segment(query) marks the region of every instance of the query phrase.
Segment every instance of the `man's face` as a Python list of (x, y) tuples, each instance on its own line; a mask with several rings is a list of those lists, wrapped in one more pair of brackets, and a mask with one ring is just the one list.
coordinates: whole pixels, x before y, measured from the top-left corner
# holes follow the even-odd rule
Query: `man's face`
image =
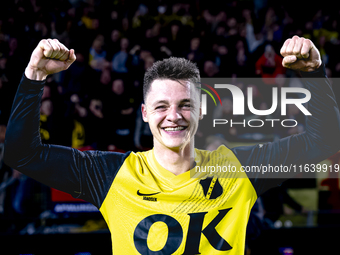
[(198, 121), (201, 116), (200, 111), (199, 93), (196, 91), (195, 86), (188, 81), (176, 81), (165, 79), (167, 80), (154, 80), (147, 95), (145, 105), (142, 105), (143, 120), (149, 123), (150, 128), (154, 138), (154, 146), (161, 146), (174, 150), (178, 150), (188, 145), (196, 132), (198, 125)]

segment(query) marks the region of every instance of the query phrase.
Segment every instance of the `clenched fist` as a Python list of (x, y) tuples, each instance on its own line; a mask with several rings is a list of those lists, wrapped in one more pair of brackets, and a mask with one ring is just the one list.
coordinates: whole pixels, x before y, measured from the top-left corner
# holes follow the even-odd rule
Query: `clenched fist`
[(284, 57), (282, 63), (284, 67), (292, 69), (298, 71), (310, 72), (316, 70), (322, 63), (319, 51), (315, 46), (311, 40), (301, 37), (295, 36), (290, 39), (287, 39), (283, 45), (280, 51), (281, 55)]
[(26, 77), (32, 80), (42, 80), (46, 79), (47, 75), (56, 73), (67, 69), (76, 59), (75, 53), (73, 49), (70, 50), (56, 39), (45, 39), (40, 41), (38, 45), (34, 50), (31, 56), (29, 64), (26, 68), (25, 73)]

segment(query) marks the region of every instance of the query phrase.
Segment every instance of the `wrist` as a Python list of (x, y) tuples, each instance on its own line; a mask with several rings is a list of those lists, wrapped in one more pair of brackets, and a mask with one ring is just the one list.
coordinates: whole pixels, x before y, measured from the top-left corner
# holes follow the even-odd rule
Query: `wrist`
[(319, 62), (318, 60), (313, 71), (315, 71), (319, 69), (322, 65), (322, 61), (320, 58)]
[(312, 71), (306, 72), (301, 71), (300, 73), (302, 77), (307, 78), (317, 78), (326, 77), (326, 71), (325, 66), (321, 61), (321, 65), (317, 68)]
[(25, 75), (28, 79), (33, 80), (42, 81), (46, 79), (48, 75), (44, 72), (35, 68), (33, 68), (28, 65), (25, 70)]

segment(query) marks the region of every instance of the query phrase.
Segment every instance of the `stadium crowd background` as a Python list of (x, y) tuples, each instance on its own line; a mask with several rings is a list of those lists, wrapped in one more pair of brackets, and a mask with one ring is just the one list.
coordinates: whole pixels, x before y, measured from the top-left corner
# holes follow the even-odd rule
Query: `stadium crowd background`
[[(80, 150), (94, 149), (118, 151), (145, 150), (152, 147), (152, 137), (147, 125), (142, 122), (140, 111), (144, 71), (158, 60), (172, 56), (188, 58), (198, 64), (202, 77), (245, 77), (272, 78), (266, 86), (258, 87), (253, 85), (259, 108), (266, 109), (272, 86), (288, 86), (281, 79), (294, 77), (294, 73), (281, 67), (279, 50), (285, 39), (297, 35), (311, 39), (319, 49), (329, 77), (340, 77), (339, 43), (340, 21), (339, 9), (326, 4), (321, 6), (305, 5), (297, 1), (263, 1), (259, 0), (223, 1), (184, 0), (180, 1), (161, 0), (157, 1), (145, 0), (140, 3), (121, 0), (56, 0), (52, 1), (34, 0), (2, 1), (0, 11), (0, 143), (2, 145), (13, 98), (32, 51), (42, 38), (56, 38), (68, 47), (75, 49), (77, 60), (67, 71), (48, 77), (44, 92), (41, 109), (41, 136), (43, 142), (71, 146)], [(19, 181), (24, 177), (1, 163), (0, 183), (5, 184), (14, 177), (13, 184), (7, 186), (7, 190), (0, 187), (0, 219), (35, 217), (49, 206), (44, 203), (33, 209), (25, 203), (25, 192), (19, 192)], [(198, 147), (212, 149), (221, 141), (244, 141), (244, 132), (231, 128), (217, 139), (200, 129), (198, 136), (203, 138), (197, 142)], [(279, 203), (266, 211), (273, 211), (272, 223), (283, 213), (282, 200), (299, 212), (304, 212), (304, 208), (290, 198), (284, 188), (271, 196), (279, 199)], [(224, 108), (216, 108), (214, 116), (226, 118), (231, 116), (230, 98), (225, 98)], [(276, 138), (303, 131), (303, 119), (296, 128), (275, 131)], [(17, 232), (25, 225), (7, 224), (1, 224), (0, 232)], [(46, 199), (46, 189), (39, 187), (35, 200), (41, 201)], [(287, 110), (292, 118), (302, 118), (294, 108)], [(338, 100), (340, 95), (338, 88), (334, 87)], [(32, 190), (31, 185), (24, 185), (25, 190)], [(247, 84), (241, 89), (246, 90)]]
[[(312, 40), (320, 50), (323, 61), (327, 66), (329, 76), (338, 76), (340, 69), (340, 63), (335, 53), (339, 43), (339, 28), (337, 11), (310, 8), (302, 17), (299, 11), (290, 11), (288, 7), (290, 2), (250, 1), (227, 1), (217, 4), (205, 1), (156, 1), (145, 1), (141, 4), (133, 4), (126, 1), (90, 1), (62, 0), (50, 2), (37, 1), (15, 1), (2, 4), (0, 24), (0, 72), (1, 77), (0, 120), (3, 125), (7, 122), (13, 97), (32, 50), (42, 38), (56, 38), (70, 48), (75, 48), (77, 60), (68, 71), (49, 77), (44, 94), (41, 110), (41, 132), (43, 141), (78, 148), (89, 146), (95, 149), (141, 150), (152, 146), (149, 131), (140, 122), (139, 110), (142, 100), (142, 85), (144, 71), (156, 61), (170, 56), (185, 57), (197, 63), (201, 71), (201, 77), (264, 77), (275, 78), (292, 77), (292, 73), (282, 68), (279, 50), (285, 39), (295, 35), (303, 36)], [(280, 86), (279, 79), (271, 79), (265, 88), (255, 87), (255, 95), (262, 104), (271, 99), (271, 85)], [(216, 115), (229, 115), (228, 103), (224, 108), (217, 110)], [(302, 131), (297, 129), (279, 136), (283, 136)], [(233, 134), (237, 138), (237, 131), (233, 130), (225, 135)], [(292, 108), (291, 115), (297, 117)], [(267, 105), (260, 105), (264, 110)]]

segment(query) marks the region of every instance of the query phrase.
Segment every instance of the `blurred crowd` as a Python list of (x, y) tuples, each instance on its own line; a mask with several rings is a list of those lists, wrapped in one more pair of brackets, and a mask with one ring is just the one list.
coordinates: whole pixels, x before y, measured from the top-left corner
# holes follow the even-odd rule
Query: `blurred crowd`
[[(70, 48), (75, 48), (77, 59), (67, 72), (63, 72), (49, 77), (46, 84), (41, 109), (41, 134), (43, 142), (59, 144), (79, 148), (87, 148), (124, 151), (129, 150), (144, 150), (152, 147), (151, 132), (141, 119), (140, 108), (142, 101), (143, 74), (155, 61), (172, 56), (184, 57), (197, 63), (203, 77), (258, 77), (267, 78), (264, 86), (244, 85), (242, 88), (245, 92), (248, 86), (254, 86), (258, 109), (267, 109), (270, 104), (272, 86), (289, 86), (279, 78), (295, 76), (282, 68), (279, 50), (284, 40), (294, 35), (303, 36), (312, 40), (320, 50), (323, 61), (327, 66), (328, 76), (339, 76), (340, 66), (335, 49), (339, 44), (339, 35), (338, 12), (330, 8), (323, 10), (318, 7), (304, 7), (305, 13), (302, 17), (297, 8), (292, 9), (287, 8), (292, 1), (213, 1), (194, 0), (178, 1), (153, 1), (147, 0), (140, 3), (131, 3), (127, 1), (85, 0), (58, 0), (51, 2), (39, 0), (18, 0), (3, 2), (0, 13), (0, 124), (6, 125), (15, 91), (32, 51), (39, 41), (44, 38), (56, 38)], [(230, 112), (230, 98), (224, 98), (225, 106), (215, 111), (214, 116), (228, 116)], [(243, 133), (233, 129), (226, 132), (225, 139), (237, 139)], [(278, 133), (279, 137), (303, 131), (303, 124), (297, 128)], [(298, 111), (291, 109), (292, 118), (298, 118)], [(200, 146), (208, 146), (204, 140)]]
[[(177, 1), (163, 0), (154, 1), (146, 0), (137, 2), (121, 0), (16, 0), (1, 2), (0, 15), (0, 151), (2, 151), (3, 139), (14, 95), (32, 51), (42, 38), (55, 38), (70, 48), (75, 49), (77, 59), (68, 70), (48, 77), (44, 91), (41, 107), (41, 137), (43, 142), (71, 146), (82, 150), (93, 149), (118, 151), (137, 150), (146, 150), (152, 148), (152, 136), (147, 124), (142, 121), (140, 110), (142, 99), (143, 74), (155, 61), (172, 56), (187, 58), (198, 64), (202, 77), (210, 78), (217, 77), (250, 77), (265, 78), (263, 85), (245, 84), (239, 88), (246, 92), (248, 86), (253, 86), (253, 93), (258, 109), (268, 109), (270, 105), (271, 91), (272, 86), (295, 86), (294, 79), (284, 79), (297, 77), (293, 72), (282, 68), (279, 50), (285, 39), (297, 35), (311, 39), (319, 49), (329, 77), (340, 77), (340, 62), (338, 55), (340, 24), (339, 9), (325, 6), (304, 5), (295, 1), (246, 0), (242, 1), (190, 0)], [(245, 137), (247, 132), (228, 127), (217, 139), (201, 130), (197, 133), (204, 140), (197, 144), (209, 150), (229, 140), (236, 141)], [(304, 121), (299, 114), (298, 110), (293, 107), (287, 111), (290, 118), (301, 119), (297, 128), (276, 131), (276, 136), (281, 137), (303, 131)], [(231, 98), (223, 98), (223, 105), (216, 108), (212, 117), (217, 118), (232, 118), (232, 105)], [(1, 180), (8, 186), (13, 179), (21, 179), (20, 174), (1, 174)], [(19, 198), (12, 198), (13, 208), (19, 215), (22, 209), (17, 203)], [(0, 214), (5, 203), (0, 195)], [(2, 165), (0, 152), (0, 169), (11, 172)], [(263, 128), (263, 132), (272, 132)], [(295, 8), (289, 8), (293, 3)]]

